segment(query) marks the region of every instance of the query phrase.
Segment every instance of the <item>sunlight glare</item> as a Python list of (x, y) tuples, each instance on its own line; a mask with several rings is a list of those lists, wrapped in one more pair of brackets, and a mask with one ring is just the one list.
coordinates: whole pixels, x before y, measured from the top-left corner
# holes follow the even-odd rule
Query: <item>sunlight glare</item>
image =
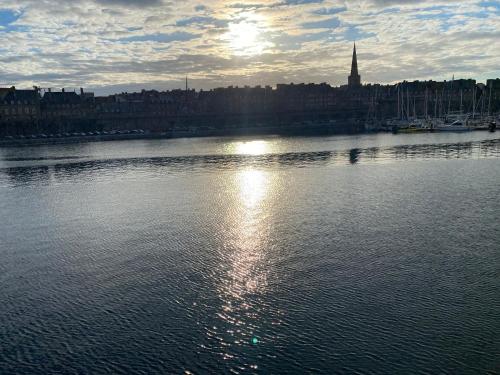
[(230, 48), (235, 55), (248, 56), (262, 54), (266, 48), (270, 47), (271, 45), (265, 38), (262, 27), (256, 18), (248, 16), (244, 20), (229, 23), (228, 27), (229, 29), (224, 38), (228, 43)]
[(237, 144), (236, 147), (236, 152), (240, 154), (247, 155), (262, 155), (268, 151), (268, 143), (265, 141), (251, 141), (249, 142), (242, 142)]
[(267, 185), (268, 182), (266, 176), (262, 171), (250, 169), (243, 171), (240, 176), (241, 201), (248, 209), (256, 207), (266, 195)]

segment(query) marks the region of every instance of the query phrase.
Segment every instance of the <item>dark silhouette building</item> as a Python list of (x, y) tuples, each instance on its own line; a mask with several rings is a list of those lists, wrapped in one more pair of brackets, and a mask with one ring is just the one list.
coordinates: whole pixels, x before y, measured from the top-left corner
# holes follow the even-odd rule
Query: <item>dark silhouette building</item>
[(356, 46), (354, 42), (354, 46), (352, 60), (351, 73), (349, 77), (348, 78), (348, 87), (351, 88), (356, 88), (361, 86), (361, 78), (358, 72), (357, 57), (356, 50)]
[(2, 120), (7, 121), (28, 120), (39, 117), (40, 112), (40, 98), (37, 92), (33, 90), (19, 90), (13, 86), (10, 88), (0, 88), (0, 123)]

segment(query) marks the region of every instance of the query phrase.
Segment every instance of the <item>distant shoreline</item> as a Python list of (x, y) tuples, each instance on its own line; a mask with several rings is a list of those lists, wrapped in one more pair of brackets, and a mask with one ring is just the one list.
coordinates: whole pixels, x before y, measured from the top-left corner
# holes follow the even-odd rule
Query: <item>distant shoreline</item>
[(79, 136), (57, 137), (34, 138), (14, 139), (0, 139), (0, 147), (31, 146), (38, 145), (64, 144), (129, 140), (152, 139), (169, 139), (222, 136), (269, 135), (294, 136), (322, 136), (335, 135), (358, 134), (366, 133), (365, 129), (354, 131), (347, 131), (343, 128), (340, 129), (336, 126), (315, 125), (304, 127), (260, 127), (238, 128), (210, 129), (197, 129), (187, 130), (185, 129), (171, 130), (167, 132), (157, 133), (131, 134), (108, 134)]
[[(357, 129), (357, 131), (345, 131), (345, 128), (321, 125), (315, 125), (306, 127), (261, 127), (239, 128), (209, 129), (176, 129), (160, 133), (109, 134), (54, 137), (14, 139), (0, 139), (0, 147), (10, 147), (63, 144), (68, 144), (130, 140), (144, 140), (167, 139), (217, 137), (232, 136), (264, 136), (268, 135), (285, 136), (321, 136), (344, 135), (351, 135), (371, 133), (389, 133), (389, 130), (375, 130)], [(473, 131), (478, 131), (482, 129), (474, 129)]]
[(148, 139), (154, 139), (169, 138), (165, 136), (148, 134), (126, 134), (122, 135), (109, 135), (87, 136), (75, 136), (51, 138), (33, 138), (35, 139), (28, 138), (24, 139), (0, 140), (0, 147), (28, 146), (39, 145), (66, 144), (97, 142), (101, 142), (123, 140)]

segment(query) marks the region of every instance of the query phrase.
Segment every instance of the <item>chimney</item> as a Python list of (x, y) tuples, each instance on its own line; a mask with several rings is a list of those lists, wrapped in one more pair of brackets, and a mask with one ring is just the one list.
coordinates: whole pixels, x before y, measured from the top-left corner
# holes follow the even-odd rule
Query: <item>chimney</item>
[(65, 88), (62, 88), (62, 92), (64, 93), (65, 92)]
[(84, 93), (84, 92), (83, 88), (80, 88), (80, 93), (82, 97)]

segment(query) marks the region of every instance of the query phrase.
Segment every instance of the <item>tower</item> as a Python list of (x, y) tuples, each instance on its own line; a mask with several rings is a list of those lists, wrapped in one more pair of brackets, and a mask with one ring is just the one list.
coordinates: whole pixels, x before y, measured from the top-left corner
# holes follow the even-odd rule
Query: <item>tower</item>
[(348, 87), (352, 88), (361, 86), (361, 78), (358, 72), (357, 57), (356, 50), (356, 46), (354, 42), (353, 56), (352, 57), (351, 73), (349, 77), (348, 78)]

